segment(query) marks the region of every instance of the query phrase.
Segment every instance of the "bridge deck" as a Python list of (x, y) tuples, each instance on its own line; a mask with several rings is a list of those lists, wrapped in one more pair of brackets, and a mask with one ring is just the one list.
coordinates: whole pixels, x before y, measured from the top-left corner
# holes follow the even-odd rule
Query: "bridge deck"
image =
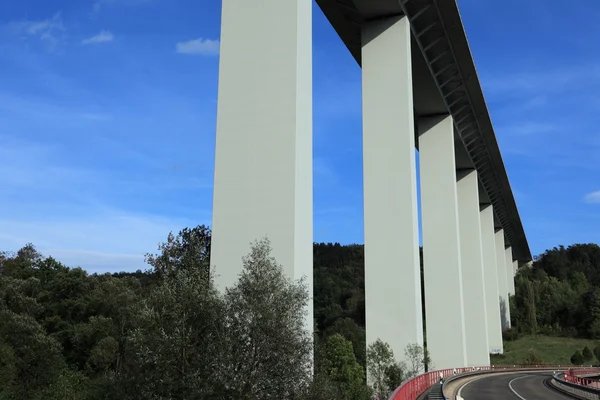
[(457, 169), (477, 168), (481, 187), (481, 203), (494, 205), (497, 228), (504, 228), (506, 241), (512, 247), (514, 259), (524, 262), (532, 260), (530, 251), (482, 91), (457, 5), (455, 0), (316, 0), (318, 4), (356, 61), (361, 65), (361, 29), (364, 23), (372, 20), (405, 14), (409, 18), (412, 29), (413, 86), (415, 114), (418, 118), (434, 114), (450, 113), (454, 117), (456, 134), (456, 155)]

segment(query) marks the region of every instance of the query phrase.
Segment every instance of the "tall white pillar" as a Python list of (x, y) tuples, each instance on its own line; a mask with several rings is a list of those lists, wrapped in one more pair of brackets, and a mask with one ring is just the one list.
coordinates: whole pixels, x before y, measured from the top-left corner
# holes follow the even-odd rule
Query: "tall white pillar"
[(514, 269), (512, 252), (512, 248), (510, 247), (506, 249), (506, 262), (507, 284), (507, 288), (509, 295), (515, 295), (514, 280)]
[(514, 283), (515, 283), (514, 278), (516, 276), (518, 269), (518, 261), (516, 260), (514, 261), (513, 262), (513, 293), (515, 292), (515, 288)]
[(494, 228), (494, 218), (493, 207), (490, 205), (481, 207), (480, 217), (481, 221), (482, 244), (484, 263), (485, 290), (486, 300), (489, 347), (489, 353), (494, 354), (503, 353), (503, 347), (501, 321), (499, 302), (499, 286), (497, 268), (496, 246)]
[(514, 282), (512, 270), (513, 270), (512, 255), (512, 248), (508, 246), (505, 250), (505, 263), (506, 261), (505, 271), (507, 290), (506, 315), (507, 313), (507, 327), (511, 327), (510, 300), (510, 296), (514, 294)]
[(425, 118), (419, 121), (419, 141), (422, 229), (424, 265), (426, 325), (427, 344), (434, 366), (439, 369), (467, 366), (461, 263), (455, 157), (454, 148), (454, 129), (452, 116)]
[(235, 283), (242, 268), (242, 257), (250, 252), (250, 243), (266, 236), (271, 242), (272, 254), (290, 278), (306, 278), (311, 296), (307, 309), (306, 328), (313, 331), (312, 281), (313, 277), (312, 150), (312, 0), (260, 0), (260, 6), (251, 1), (222, 0), (221, 40), (219, 74), (211, 258), (211, 263), (216, 269), (216, 284), (222, 289)]
[(364, 26), (362, 36), (363, 161), (364, 183), (365, 284), (366, 336), (367, 345), (379, 338), (388, 343), (398, 358), (402, 358), (407, 345), (414, 343), (423, 345), (422, 309), (421, 298), (415, 149), (412, 82), (410, 28), (407, 18), (391, 18), (368, 23)]
[(504, 231), (501, 229), (495, 233), (496, 249), (497, 265), (496, 263), (499, 288), (499, 303), (501, 318), (501, 323), (502, 329), (509, 328), (509, 322), (508, 309), (509, 309), (507, 284), (506, 273), (506, 257), (504, 243)]
[(482, 237), (479, 204), (478, 176), (476, 170), (465, 172), (458, 172), (457, 192), (458, 198), (460, 243), (465, 326), (467, 365), (472, 366), (490, 366), (486, 300), (484, 285), (485, 277), (482, 243)]

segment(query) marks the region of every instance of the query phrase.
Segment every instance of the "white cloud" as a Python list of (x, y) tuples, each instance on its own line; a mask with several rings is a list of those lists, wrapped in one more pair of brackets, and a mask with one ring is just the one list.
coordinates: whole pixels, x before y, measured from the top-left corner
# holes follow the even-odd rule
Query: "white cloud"
[(57, 12), (53, 17), (40, 21), (23, 21), (13, 22), (9, 24), (9, 28), (16, 34), (37, 37), (53, 49), (64, 41), (64, 37), (65, 29), (60, 12)]
[(595, 204), (600, 204), (600, 189), (599, 191), (595, 191), (587, 194), (584, 196), (584, 200), (586, 203)]
[(177, 53), (184, 54), (214, 55), (218, 55), (220, 48), (220, 44), (219, 40), (213, 40), (207, 39), (200, 38), (196, 39), (177, 43), (176, 48)]
[(85, 39), (80, 42), (84, 45), (91, 44), (96, 44), (101, 43), (110, 42), (114, 40), (114, 36), (111, 32), (104, 30), (103, 29), (100, 33), (94, 36)]

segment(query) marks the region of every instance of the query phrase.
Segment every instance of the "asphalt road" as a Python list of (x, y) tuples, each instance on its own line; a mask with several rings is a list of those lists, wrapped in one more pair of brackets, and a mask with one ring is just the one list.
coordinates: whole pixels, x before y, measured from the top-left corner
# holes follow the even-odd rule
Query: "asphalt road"
[(482, 378), (469, 382), (460, 389), (459, 395), (465, 400), (564, 400), (573, 398), (557, 392), (545, 385), (544, 381), (551, 377), (551, 373), (536, 372), (538, 373), (527, 373), (505, 374), (494, 376), (494, 374), (486, 375)]

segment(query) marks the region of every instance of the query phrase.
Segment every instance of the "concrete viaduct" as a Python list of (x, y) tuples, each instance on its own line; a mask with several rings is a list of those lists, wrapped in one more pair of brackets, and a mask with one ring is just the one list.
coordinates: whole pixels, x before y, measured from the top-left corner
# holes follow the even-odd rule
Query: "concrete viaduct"
[[(419, 264), (419, 242), (416, 181), (420, 177), (424, 269), (426, 342), (436, 369), (489, 364), (489, 353), (503, 353), (501, 330), (510, 325), (508, 295), (514, 293), (514, 275), (518, 267), (532, 259), (455, 0), (315, 0), (362, 69), (366, 328), (367, 344), (379, 338), (390, 344), (396, 355), (402, 357), (407, 344), (424, 342)], [(275, 257), (291, 278), (306, 277), (312, 292), (313, 201), (312, 182), (312, 0), (223, 0), (213, 210), (212, 263), (217, 269), (219, 287), (232, 285), (241, 269), (240, 259), (249, 251), (249, 243), (266, 235), (271, 241)], [(312, 330), (313, 320), (311, 300), (306, 325)], [(417, 172), (415, 148), (419, 150), (420, 166)]]

